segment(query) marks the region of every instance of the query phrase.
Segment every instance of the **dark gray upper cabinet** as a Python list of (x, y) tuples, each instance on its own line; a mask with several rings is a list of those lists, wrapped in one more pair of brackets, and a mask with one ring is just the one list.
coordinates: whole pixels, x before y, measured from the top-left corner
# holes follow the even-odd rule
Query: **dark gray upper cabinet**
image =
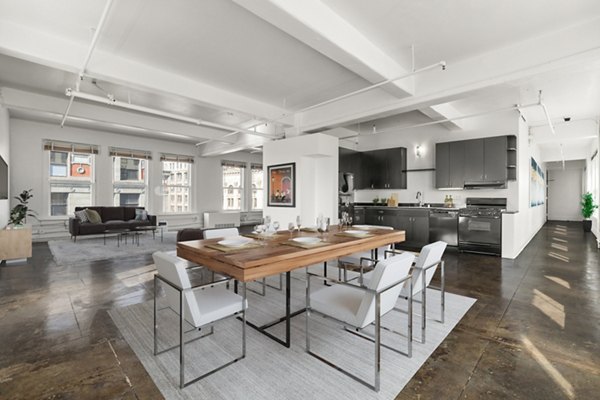
[(340, 148), (339, 161), (340, 172), (350, 172), (354, 173), (355, 189), (406, 189), (406, 148), (396, 148), (363, 152), (354, 152), (350, 150)]
[(465, 156), (464, 167), (464, 178), (465, 182), (484, 182), (484, 139), (465, 140), (464, 152)]
[(436, 158), (435, 169), (436, 188), (446, 188), (450, 187), (450, 143), (446, 142), (447, 143), (440, 143), (436, 144), (436, 151), (435, 156)]
[(507, 136), (501, 136), (484, 139), (484, 182), (494, 182), (496, 181), (503, 182), (507, 180)]
[[(515, 179), (514, 175), (509, 177), (509, 170), (517, 168), (508, 164), (508, 156), (509, 152), (516, 160), (516, 141), (513, 135), (442, 143), (436, 144), (436, 188), (461, 188), (466, 184), (478, 184), (489, 185), (505, 182), (509, 179)], [(509, 143), (509, 138), (513, 139)]]
[(441, 143), (436, 144), (436, 188), (463, 188), (465, 180), (465, 141)]

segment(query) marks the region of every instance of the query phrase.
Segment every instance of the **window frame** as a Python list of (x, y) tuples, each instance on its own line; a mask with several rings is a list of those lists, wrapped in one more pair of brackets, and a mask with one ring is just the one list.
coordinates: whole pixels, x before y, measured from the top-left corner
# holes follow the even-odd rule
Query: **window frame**
[[(74, 210), (69, 210), (69, 195), (76, 192), (76, 187), (89, 187), (89, 204), (85, 204), (91, 206), (95, 205), (96, 185), (96, 159), (97, 149), (93, 146), (88, 147), (96, 149), (89, 152), (83, 151), (77, 151), (74, 143), (71, 148), (61, 147), (54, 149), (51, 146), (52, 141), (47, 141), (44, 145), (45, 158), (44, 159), (45, 170), (44, 172), (48, 182), (44, 184), (44, 190), (45, 216), (51, 219), (62, 219), (70, 217)], [(52, 176), (52, 153), (66, 153), (66, 176)], [(74, 156), (85, 157), (89, 158), (90, 175), (79, 177), (70, 175), (73, 164), (84, 164), (80, 162), (73, 162)], [(52, 193), (66, 193), (67, 202), (65, 214), (57, 215), (53, 215)], [(53, 187), (58, 185), (70, 187), (71, 185), (71, 190), (67, 192), (63, 191), (57, 192), (53, 191)]]
[[(133, 154), (129, 155), (118, 154), (116, 155), (111, 155), (112, 167), (112, 190), (113, 206), (121, 206), (120, 195), (122, 190), (139, 190), (139, 192), (126, 192), (123, 194), (139, 194), (140, 198), (143, 196), (143, 203), (140, 202), (139, 197), (137, 205), (125, 205), (132, 207), (143, 207), (147, 210), (149, 206), (148, 202), (149, 198), (148, 193), (150, 169), (150, 159), (139, 157)], [(126, 159), (136, 160), (140, 162), (138, 165), (138, 173), (143, 175), (143, 180), (124, 180), (120, 179), (121, 175), (121, 160)], [(118, 165), (119, 163), (118, 171), (115, 170), (117, 163), (117, 159), (119, 160)], [(119, 194), (119, 201), (116, 205), (117, 194)]]
[[(236, 211), (243, 212), (247, 211), (247, 191), (246, 179), (247, 163), (243, 162), (222, 160), (221, 163), (221, 211)], [(225, 167), (240, 169), (239, 173), (240, 183), (240, 187), (235, 187), (231, 185), (225, 187)], [(235, 208), (235, 197), (226, 197), (226, 191), (229, 192), (233, 191), (235, 194), (235, 190), (239, 191), (239, 208)], [(228, 206), (226, 208), (225, 206), (227, 202)], [(231, 202), (231, 208), (229, 205)]]
[[(162, 204), (162, 213), (174, 215), (179, 214), (186, 214), (194, 212), (193, 201), (193, 190), (194, 186), (193, 181), (194, 171), (193, 173), (194, 166), (193, 159), (181, 160), (166, 159), (163, 155), (161, 158), (161, 182)], [(164, 178), (165, 174), (165, 163), (179, 163), (188, 165), (187, 174), (188, 172), (187, 184), (183, 183), (183, 170), (174, 169), (175, 183), (171, 184), (167, 184)], [(174, 201), (175, 211), (166, 210), (167, 201), (164, 200), (168, 197), (169, 201)], [(184, 207), (183, 200), (187, 198), (187, 210), (183, 210)], [(178, 207), (182, 207), (182, 211), (178, 211)], [(181, 197), (181, 204), (177, 201)], [(180, 175), (182, 179), (176, 179)], [(185, 190), (185, 189), (187, 189), (187, 195)], [(168, 189), (173, 189), (172, 191)]]

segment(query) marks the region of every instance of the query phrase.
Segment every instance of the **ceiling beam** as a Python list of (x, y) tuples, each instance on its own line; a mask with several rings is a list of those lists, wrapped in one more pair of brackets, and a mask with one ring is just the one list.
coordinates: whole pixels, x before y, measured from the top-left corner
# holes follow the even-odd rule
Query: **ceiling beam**
[[(119, 56), (97, 48), (86, 70), (86, 74), (105, 81), (137, 89), (183, 97), (195, 103), (219, 109), (221, 108), (253, 116), (259, 119), (270, 120), (278, 118), (282, 115), (289, 114), (287, 110), (195, 80), (139, 62)], [(8, 21), (4, 20), (0, 24), (0, 53), (77, 74), (88, 49), (84, 44), (67, 40), (63, 37), (55, 36)]]
[(383, 100), (367, 93), (313, 110), (307, 111), (299, 117), (303, 124), (298, 128), (304, 131), (314, 131), (320, 129), (346, 125), (361, 120), (374, 119), (425, 108), (449, 102), (492, 87), (530, 78), (535, 75), (581, 65), (600, 58), (600, 16), (584, 23), (540, 36), (521, 41), (515, 44), (490, 51), (450, 65), (445, 72), (428, 72), (415, 77), (416, 95), (396, 100)]
[[(233, 0), (238, 4), (266, 21), (299, 40), (363, 78), (367, 81), (373, 83), (387, 80), (399, 76), (410, 74), (412, 67), (405, 66), (412, 64), (414, 60), (407, 59), (399, 62), (388, 55), (378, 47), (367, 37), (321, 1), (317, 0), (305, 0), (298, 2), (279, 0), (270, 0), (258, 2), (250, 0)], [(392, 94), (397, 98), (404, 98), (415, 94), (415, 80), (414, 76), (409, 77), (391, 82), (380, 88)], [(447, 119), (458, 115), (449, 106), (438, 110), (425, 110), (426, 115), (436, 116), (440, 119)], [(459, 124), (448, 122), (444, 125), (450, 129), (462, 128)]]
[[(235, 137), (223, 138), (225, 131), (199, 126), (183, 122), (147, 115), (141, 113), (112, 108), (101, 105), (89, 104), (83, 100), (73, 104), (70, 114), (73, 119), (109, 121), (117, 125), (134, 127), (138, 130), (146, 129), (152, 133), (165, 132), (165, 138), (173, 137), (168, 134), (176, 134), (200, 140), (204, 139), (221, 140), (231, 143), (235, 142)], [(59, 98), (52, 96), (37, 94), (12, 88), (2, 87), (1, 92), (4, 105), (10, 110), (11, 108), (27, 110), (30, 115), (36, 111), (42, 116), (46, 113), (57, 113), (62, 115), (68, 103), (66, 96)], [(69, 126), (70, 117), (64, 125)], [(107, 125), (107, 129), (111, 127)]]

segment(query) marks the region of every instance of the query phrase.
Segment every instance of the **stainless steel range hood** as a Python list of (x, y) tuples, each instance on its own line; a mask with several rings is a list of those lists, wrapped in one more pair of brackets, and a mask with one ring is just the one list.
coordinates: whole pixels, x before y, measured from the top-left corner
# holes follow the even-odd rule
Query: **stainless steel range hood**
[(471, 181), (469, 182), (465, 182), (464, 185), (464, 189), (502, 189), (506, 188), (506, 181)]

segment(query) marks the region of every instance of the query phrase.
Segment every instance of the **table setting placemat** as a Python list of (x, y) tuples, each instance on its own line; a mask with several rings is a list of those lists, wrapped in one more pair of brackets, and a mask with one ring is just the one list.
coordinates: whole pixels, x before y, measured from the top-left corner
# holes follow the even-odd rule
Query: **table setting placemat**
[(368, 233), (362, 234), (360, 235), (352, 234), (345, 232), (339, 232), (334, 234), (337, 236), (349, 237), (354, 238), (366, 238), (375, 236), (374, 234)]
[(329, 242), (322, 241), (314, 243), (302, 243), (291, 240), (287, 240), (289, 241), (282, 242), (281, 244), (307, 249), (309, 249), (324, 246), (330, 244)]
[(242, 246), (234, 247), (228, 246), (224, 246), (217, 243), (211, 244), (206, 244), (205, 247), (206, 247), (217, 250), (223, 252), (230, 252), (250, 249), (255, 248), (262, 247), (262, 244), (254, 241), (252, 241)]

